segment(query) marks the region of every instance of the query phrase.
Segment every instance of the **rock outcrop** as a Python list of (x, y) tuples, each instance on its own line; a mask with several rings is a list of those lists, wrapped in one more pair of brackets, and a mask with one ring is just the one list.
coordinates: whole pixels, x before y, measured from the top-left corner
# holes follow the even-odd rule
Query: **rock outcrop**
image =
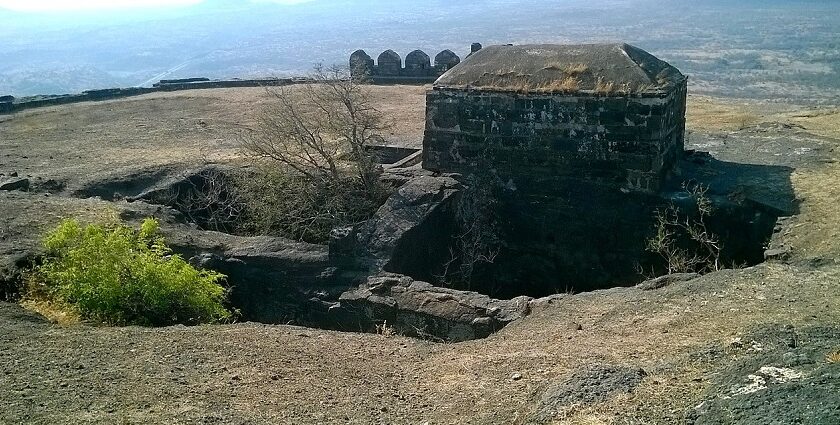
[(645, 371), (637, 367), (621, 365), (594, 364), (577, 371), (549, 385), (544, 392), (537, 408), (528, 418), (526, 423), (540, 424), (545, 423), (555, 423), (555, 419), (561, 414), (576, 405), (588, 405), (604, 401), (616, 394), (633, 392), (647, 375)]
[(337, 229), (332, 236), (330, 254), (338, 262), (353, 263), (357, 267), (368, 270), (371, 275), (383, 271), (404, 274), (417, 279), (432, 280), (440, 274), (449, 254), (447, 248), (451, 243), (451, 236), (456, 225), (454, 211), (460, 192), (460, 183), (450, 176), (437, 177), (422, 175), (410, 180), (397, 190), (376, 213), (372, 219), (354, 228)]
[(368, 279), (366, 284), (340, 295), (340, 309), (353, 313), (360, 321), (370, 327), (377, 325), (390, 327), (399, 334), (456, 342), (486, 337), (510, 323), (527, 315), (531, 298), (523, 296), (508, 300), (498, 300), (482, 294), (439, 287), (401, 275), (385, 274)]
[(25, 178), (14, 177), (6, 180), (0, 180), (0, 190), (4, 190), (8, 191), (17, 190), (25, 191), (29, 189), (30, 185), (29, 179)]

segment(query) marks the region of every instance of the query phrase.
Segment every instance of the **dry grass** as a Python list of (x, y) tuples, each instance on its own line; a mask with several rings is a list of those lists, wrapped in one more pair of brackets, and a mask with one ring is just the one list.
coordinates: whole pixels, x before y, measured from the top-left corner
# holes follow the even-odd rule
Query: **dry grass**
[(591, 71), (586, 64), (573, 64), (551, 63), (542, 68), (543, 71), (556, 71), (562, 74), (542, 74), (537, 78), (533, 75), (510, 71), (499, 70), (494, 73), (487, 72), (468, 86), (479, 87), (489, 90), (523, 93), (573, 93), (590, 90), (596, 94), (607, 95), (625, 95), (650, 91), (659, 89), (660, 85), (655, 83), (643, 84), (633, 87), (629, 83), (621, 84), (606, 81), (603, 77), (599, 77), (591, 89), (589, 87), (592, 76), (584, 75)]
[(523, 74), (513, 73), (507, 73), (494, 76), (485, 80), (476, 81), (474, 85), (491, 90), (516, 92), (525, 94), (530, 93), (572, 93), (580, 90), (580, 81), (577, 77), (569, 76), (562, 79), (557, 79), (541, 84), (537, 84), (532, 80), (532, 76)]
[(537, 88), (537, 91), (560, 92), (566, 93), (577, 92), (580, 87), (580, 81), (576, 78), (571, 76), (565, 78), (561, 80), (555, 80), (541, 87)]
[[(74, 104), (23, 111), (3, 118), (0, 128), (0, 151), (14, 162), (13, 168), (4, 168), (1, 172), (13, 171), (67, 181), (68, 190), (78, 189), (79, 183), (111, 174), (126, 175), (139, 168), (199, 164), (205, 161), (223, 162), (239, 157), (238, 139), (244, 128), (252, 128), (256, 122), (256, 112), (271, 99), (262, 88), (236, 88), (157, 93), (117, 100)], [(425, 112), (424, 103), (426, 86), (373, 86), (372, 91), (373, 104), (390, 120), (401, 124), (391, 128), (385, 136), (388, 142), (418, 148), (422, 143)]]
[(565, 74), (569, 76), (578, 76), (583, 74), (589, 71), (588, 65), (582, 63), (574, 64), (551, 63), (542, 68), (545, 70), (560, 71)]
[(390, 338), (397, 335), (397, 333), (394, 327), (388, 324), (386, 319), (382, 324), (376, 324), (375, 326), (376, 334), (380, 335), (387, 338)]
[(641, 84), (634, 89), (633, 92), (638, 93), (640, 93), (657, 89), (659, 87), (655, 84)]
[(600, 76), (596, 82), (594, 89), (594, 92), (598, 94), (612, 94), (617, 92), (617, 87), (615, 83), (611, 82), (605, 82)]
[(797, 124), (804, 126), (809, 132), (826, 137), (840, 139), (840, 109), (836, 108), (825, 108), (823, 109), (813, 110), (805, 112), (796, 112), (786, 115), (790, 120)]
[(41, 315), (51, 322), (63, 326), (69, 326), (76, 325), (81, 323), (81, 318), (79, 314), (70, 307), (57, 304), (48, 300), (39, 298), (28, 298), (21, 301), (21, 305), (25, 308)]
[(689, 96), (689, 103), (686, 116), (688, 129), (713, 132), (728, 131), (737, 131), (745, 126), (757, 124), (765, 119), (764, 113), (756, 108), (747, 108), (742, 105), (730, 102), (726, 102), (702, 96)]
[(500, 71), (496, 73), (485, 73), (476, 81), (474, 81), (472, 85), (492, 90), (504, 91), (523, 92), (523, 93), (531, 91), (534, 87), (532, 82), (533, 76), (529, 74), (525, 74), (512, 71), (504, 72)]
[(840, 347), (832, 352), (828, 353), (826, 356), (826, 361), (829, 363), (833, 364), (840, 363)]

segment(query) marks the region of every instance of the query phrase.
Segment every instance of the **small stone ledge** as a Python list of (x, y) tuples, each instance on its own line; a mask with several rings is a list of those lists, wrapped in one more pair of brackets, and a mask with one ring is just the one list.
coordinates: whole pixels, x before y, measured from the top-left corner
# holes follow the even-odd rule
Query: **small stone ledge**
[(358, 320), (365, 320), (372, 326), (384, 324), (393, 328), (398, 334), (457, 342), (486, 337), (510, 323), (529, 314), (531, 297), (522, 296), (507, 300), (498, 300), (479, 293), (439, 287), (398, 274), (382, 274), (371, 278), (364, 284), (341, 295), (340, 302), (342, 309), (354, 312), (360, 316)]

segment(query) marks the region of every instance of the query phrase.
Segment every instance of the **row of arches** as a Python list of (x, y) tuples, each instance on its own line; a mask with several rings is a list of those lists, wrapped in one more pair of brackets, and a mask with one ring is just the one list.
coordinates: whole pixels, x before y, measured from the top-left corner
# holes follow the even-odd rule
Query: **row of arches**
[(460, 57), (450, 50), (443, 50), (435, 56), (433, 65), (429, 56), (421, 50), (414, 50), (405, 56), (405, 67), (403, 67), (403, 60), (399, 54), (390, 49), (383, 52), (377, 58), (376, 63), (365, 51), (360, 49), (352, 53), (350, 57), (350, 66), (353, 73), (366, 73), (367, 75), (393, 77), (399, 76), (416, 77), (438, 76), (447, 70), (460, 63)]

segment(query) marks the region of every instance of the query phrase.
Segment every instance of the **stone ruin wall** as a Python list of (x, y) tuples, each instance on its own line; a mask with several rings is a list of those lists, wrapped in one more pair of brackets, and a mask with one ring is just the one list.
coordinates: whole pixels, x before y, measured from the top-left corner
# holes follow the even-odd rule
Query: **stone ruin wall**
[(437, 88), (429, 91), (427, 97), (427, 118), (422, 167), (433, 171), (480, 175), (493, 180), (499, 188), (499, 215), (503, 230), (504, 250), (484, 279), (495, 279), (526, 293), (532, 282), (557, 282), (558, 290), (568, 287), (605, 287), (635, 275), (637, 262), (646, 255), (645, 247), (655, 210), (665, 204), (659, 192), (682, 153), (684, 141), (686, 88), (684, 83), (667, 95), (646, 97), (631, 95), (598, 95), (583, 93), (576, 95), (532, 94)]
[(0, 114), (5, 113), (9, 113), (13, 111), (14, 105), (13, 103), (16, 97), (9, 95), (5, 95), (0, 97)]
[(312, 81), (304, 78), (287, 78), (212, 80), (202, 77), (173, 80), (162, 80), (151, 87), (139, 87), (117, 88), (87, 90), (81, 93), (75, 94), (43, 95), (16, 98), (9, 95), (0, 97), (0, 114), (10, 114), (18, 111), (42, 107), (63, 105), (91, 101), (99, 101), (123, 98), (164, 91), (173, 91), (203, 89), (276, 86), (307, 83)]
[[(360, 49), (352, 53), (349, 61), (351, 72), (355, 75), (364, 75), (372, 79), (374, 83), (402, 82), (417, 83), (429, 83), (433, 82), (448, 70), (460, 63), (461, 58), (449, 49), (439, 52), (435, 57), (433, 62), (430, 56), (421, 50), (414, 50), (406, 55), (404, 63), (400, 55), (394, 51), (389, 49), (381, 53), (375, 61), (365, 51)], [(472, 43), (471, 48), (471, 54), (482, 48), (481, 43)]]

